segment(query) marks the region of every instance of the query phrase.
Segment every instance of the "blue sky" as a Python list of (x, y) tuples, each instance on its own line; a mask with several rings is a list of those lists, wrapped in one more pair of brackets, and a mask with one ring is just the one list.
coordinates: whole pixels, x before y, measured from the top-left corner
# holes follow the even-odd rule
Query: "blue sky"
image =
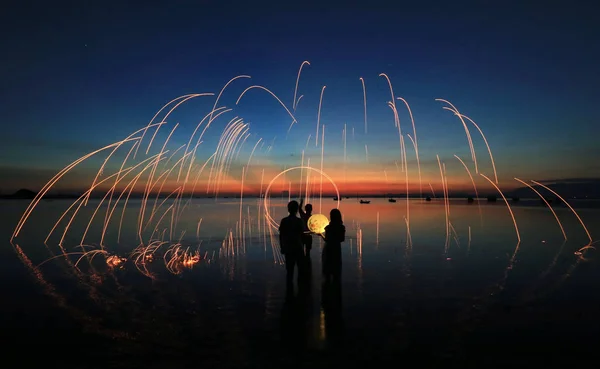
[[(0, 71), (4, 84), (0, 112), (6, 121), (0, 143), (0, 165), (4, 174), (0, 189), (9, 191), (17, 187), (38, 187), (43, 179), (85, 153), (116, 141), (145, 125), (161, 106), (173, 98), (189, 93), (217, 92), (232, 76), (250, 74), (252, 79), (235, 81), (225, 93), (221, 103), (236, 110), (213, 124), (215, 129), (209, 130), (199, 156), (210, 156), (226, 122), (237, 115), (250, 123), (252, 133), (240, 156), (246, 158), (258, 138), (268, 142), (277, 137), (269, 159), (281, 167), (296, 165), (309, 133), (314, 139), (320, 90), (326, 84), (320, 122), (326, 126), (325, 152), (330, 166), (335, 166), (342, 152), (341, 134), (344, 123), (355, 128), (355, 142), (348, 141), (348, 158), (357, 161), (364, 157), (364, 144), (368, 145), (374, 171), (392, 170), (389, 164), (399, 160), (398, 134), (394, 127), (393, 113), (385, 104), (391, 99), (386, 81), (378, 75), (384, 71), (392, 79), (395, 95), (407, 99), (414, 113), (422, 161), (435, 159), (436, 154), (449, 161), (455, 153), (467, 160), (469, 152), (462, 124), (434, 98), (446, 98), (481, 126), (494, 152), (499, 175), (508, 180), (517, 175), (535, 178), (598, 177), (598, 112), (595, 106), (599, 97), (597, 65), (600, 49), (592, 9), (581, 5), (550, 3), (541, 8), (532, 2), (501, 3), (489, 2), (382, 7), (374, 5), (342, 9), (325, 6), (313, 9), (304, 4), (276, 7), (257, 4), (194, 5), (177, 1), (136, 6), (116, 4), (29, 7), (25, 4), (8, 9), (2, 26), (11, 36), (2, 41), (6, 56)], [(181, 123), (172, 142), (173, 150), (186, 141), (198, 121), (211, 109), (214, 98), (200, 98), (180, 107), (168, 124)], [(291, 108), (298, 68), (304, 59), (312, 64), (304, 68), (297, 95), (304, 94), (296, 113), (298, 123), (285, 139), (290, 120), (284, 109), (264, 91), (250, 90), (236, 107), (235, 100), (245, 88), (255, 83), (269, 88)], [(369, 134), (364, 136), (363, 99), (359, 77), (366, 79)], [(412, 131), (406, 109), (397, 101), (403, 131)], [(471, 131), (482, 162), (487, 155), (475, 130)], [(458, 168), (452, 175), (464, 177)]]

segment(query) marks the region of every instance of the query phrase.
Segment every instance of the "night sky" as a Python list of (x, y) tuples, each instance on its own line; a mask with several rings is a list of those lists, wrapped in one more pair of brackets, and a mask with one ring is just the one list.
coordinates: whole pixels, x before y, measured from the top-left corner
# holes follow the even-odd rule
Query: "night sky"
[[(203, 163), (214, 151), (225, 124), (236, 115), (250, 123), (250, 135), (230, 169), (228, 186), (239, 187), (239, 177), (257, 140), (265, 143), (256, 150), (246, 185), (256, 189), (263, 169), (267, 181), (285, 168), (300, 165), (303, 149), (313, 165), (319, 166), (321, 147), (314, 144), (321, 87), (325, 86), (320, 123), (325, 126), (324, 170), (348, 191), (386, 192), (404, 188), (405, 175), (401, 170), (399, 138), (392, 110), (385, 104), (392, 99), (386, 80), (378, 75), (385, 72), (392, 81), (395, 97), (406, 98), (414, 114), (424, 183), (439, 189), (440, 176), (436, 155), (447, 165), (448, 184), (453, 191), (471, 187), (469, 178), (454, 153), (474, 171), (463, 123), (434, 99), (445, 98), (480, 125), (492, 149), (501, 188), (517, 187), (513, 177), (539, 180), (599, 177), (598, 146), (600, 33), (591, 1), (587, 7), (569, 2), (542, 5), (483, 1), (473, 4), (386, 6), (380, 4), (358, 8), (310, 7), (300, 2), (284, 6), (249, 4), (168, 1), (161, 5), (126, 5), (110, 2), (75, 2), (69, 5), (20, 2), (2, 10), (1, 114), (4, 120), (0, 144), (0, 190), (6, 194), (23, 187), (38, 190), (54, 173), (86, 153), (119, 140), (145, 126), (165, 102), (188, 93), (217, 92), (233, 77), (245, 73), (253, 78), (236, 80), (225, 91), (219, 105), (234, 109), (213, 122), (197, 152), (198, 163)], [(181, 105), (157, 134), (163, 141), (176, 123), (180, 123), (169, 144), (171, 152), (187, 142), (196, 125), (212, 108), (216, 97), (199, 97)], [(298, 68), (305, 59), (312, 64), (303, 68), (297, 95), (303, 95), (294, 114), (298, 122), (285, 137), (292, 120), (283, 107), (264, 90), (250, 89), (236, 106), (236, 100), (246, 87), (256, 84), (270, 88), (291, 110)], [(405, 135), (413, 130), (405, 104), (395, 100), (406, 145), (411, 191), (419, 187), (413, 146)], [(67, 181), (56, 188), (80, 189), (88, 187), (100, 163), (96, 159), (82, 164)], [(489, 156), (482, 138), (472, 124), (470, 128), (481, 172), (493, 179)], [(359, 78), (363, 76), (367, 92), (368, 134), (364, 130), (363, 90)], [(344, 160), (342, 133), (345, 123), (347, 154)], [(473, 172), (477, 183), (485, 187), (486, 181)], [(118, 159), (108, 167), (119, 169)]]

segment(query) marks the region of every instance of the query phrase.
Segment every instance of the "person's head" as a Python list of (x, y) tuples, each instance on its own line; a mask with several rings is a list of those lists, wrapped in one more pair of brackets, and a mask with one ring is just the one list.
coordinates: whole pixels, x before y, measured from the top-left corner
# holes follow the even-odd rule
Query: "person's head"
[(313, 204), (306, 204), (305, 207), (305, 212), (308, 213), (312, 213), (313, 208), (312, 205)]
[(343, 224), (342, 217), (342, 215), (339, 209), (335, 208), (330, 211), (330, 223), (332, 223)]
[(298, 211), (299, 207), (299, 205), (297, 201), (293, 200), (289, 202), (287, 206), (288, 210), (288, 212), (292, 215), (296, 215)]

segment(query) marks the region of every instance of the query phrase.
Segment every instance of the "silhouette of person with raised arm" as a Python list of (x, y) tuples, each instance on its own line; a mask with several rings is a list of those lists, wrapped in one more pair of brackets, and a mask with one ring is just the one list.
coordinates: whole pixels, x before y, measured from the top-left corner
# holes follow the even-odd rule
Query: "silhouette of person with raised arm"
[(300, 216), (304, 223), (305, 232), (303, 236), (303, 241), (305, 252), (306, 257), (310, 257), (310, 252), (312, 248), (313, 239), (308, 227), (308, 221), (312, 214), (312, 204), (306, 204), (303, 211), (302, 207), (305, 199), (301, 199), (299, 208)]
[(337, 209), (332, 209), (330, 212), (330, 223), (325, 228), (325, 235), (323, 237), (325, 241), (325, 245), (323, 249), (322, 257), (323, 275), (327, 283), (332, 279), (335, 283), (340, 283), (341, 279), (341, 265), (342, 261), (341, 256), (341, 243), (345, 241), (345, 227), (342, 220), (341, 212)]
[(302, 272), (302, 263), (304, 256), (302, 239), (304, 232), (304, 228), (303, 221), (297, 217), (299, 206), (298, 201), (290, 201), (287, 206), (289, 215), (281, 220), (279, 228), (279, 237), (281, 253), (284, 254), (287, 274), (286, 282), (287, 282), (288, 291), (293, 291), (293, 282), (294, 270), (297, 265), (298, 268), (298, 284), (300, 284), (300, 275)]

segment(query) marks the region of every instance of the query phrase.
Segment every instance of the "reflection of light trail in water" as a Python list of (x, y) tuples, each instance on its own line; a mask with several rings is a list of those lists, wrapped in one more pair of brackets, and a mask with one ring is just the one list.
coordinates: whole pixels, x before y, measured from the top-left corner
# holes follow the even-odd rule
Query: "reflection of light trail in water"
[(565, 231), (556, 213), (549, 203), (537, 190), (527, 183), (517, 178), (513, 178), (517, 181), (518, 181), (528, 187), (535, 192), (551, 211), (557, 222), (563, 235), (565, 241), (567, 240), (567, 236)]
[(532, 180), (531, 182), (544, 188), (556, 196), (571, 210), (578, 220), (582, 226), (585, 231), (587, 236), (589, 239), (589, 244), (578, 251), (581, 252), (586, 250), (590, 248), (586, 247), (589, 246), (593, 243), (593, 240), (585, 224), (577, 213), (568, 202), (557, 193), (548, 187), (536, 181)]
[(515, 230), (519, 244), (521, 241), (520, 233), (519, 231), (516, 219), (515, 220), (514, 214), (506, 198), (498, 186), (494, 183), (486, 176), (485, 175), (480, 173), (480, 175), (484, 178), (496, 189), (503, 199), (511, 216)]

